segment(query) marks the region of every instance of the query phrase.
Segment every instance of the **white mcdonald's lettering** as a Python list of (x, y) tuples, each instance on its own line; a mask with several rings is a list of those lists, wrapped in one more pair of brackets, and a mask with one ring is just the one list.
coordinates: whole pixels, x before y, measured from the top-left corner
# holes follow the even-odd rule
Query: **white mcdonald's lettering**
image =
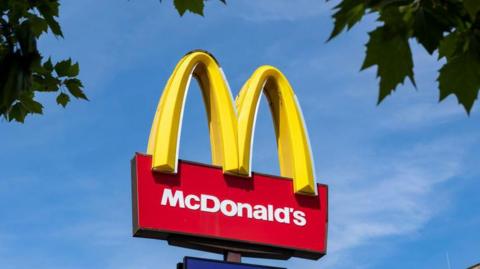
[(292, 223), (298, 226), (304, 226), (307, 224), (306, 215), (303, 211), (288, 207), (284, 207), (276, 208), (272, 205), (253, 205), (246, 203), (236, 202), (228, 199), (222, 200), (215, 196), (204, 194), (196, 195), (192, 194), (184, 195), (183, 191), (179, 190), (172, 191), (171, 189), (165, 188), (161, 200), (161, 205), (166, 206), (184, 208), (192, 210), (199, 210), (203, 212), (212, 213), (220, 212), (224, 215), (230, 217), (244, 217), (252, 219), (288, 224)]

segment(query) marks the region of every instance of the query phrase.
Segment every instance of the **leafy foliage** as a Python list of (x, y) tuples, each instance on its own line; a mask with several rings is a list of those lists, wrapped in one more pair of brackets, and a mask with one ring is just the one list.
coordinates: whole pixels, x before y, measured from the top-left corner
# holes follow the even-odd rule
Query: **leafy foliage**
[[(174, 5), (181, 17), (182, 16), (184, 15), (186, 11), (189, 11), (196, 14), (203, 16), (205, 14), (203, 13), (204, 7), (204, 1), (206, 0), (173, 0)], [(226, 0), (218, 0), (220, 1), (225, 4), (226, 4)]]
[(408, 77), (414, 85), (413, 62), (409, 41), (414, 39), (425, 48), (428, 53), (432, 54), (438, 51), (439, 58), (446, 61), (439, 71), (438, 79), (440, 94), (440, 101), (453, 94), (469, 114), (477, 97), (480, 89), (480, 0), (474, 0), (342, 0), (336, 7), (333, 15), (334, 25), (330, 38), (334, 38), (346, 29), (349, 29), (362, 20), (365, 14), (372, 13), (378, 14), (378, 21), (383, 23), (371, 32), (362, 69), (377, 65), (377, 75), (380, 79), (379, 92), (379, 103), (390, 94)]
[(37, 40), (49, 31), (56, 37), (64, 37), (57, 19), (59, 10), (59, 0), (1, 0), (0, 5), (0, 113), (8, 121), (24, 122), (25, 117), (29, 114), (42, 114), (43, 106), (35, 98), (35, 92), (60, 92), (57, 98), (57, 103), (65, 107), (70, 100), (67, 90), (74, 97), (87, 100), (82, 90), (83, 86), (77, 77), (79, 73), (79, 65), (70, 59), (65, 60), (55, 63), (49, 58), (45, 60), (37, 48)]
[[(469, 114), (480, 91), (480, 0), (340, 0), (333, 15), (334, 25), (329, 41), (360, 22), (366, 14), (373, 13), (378, 14), (378, 21), (382, 24), (369, 33), (370, 38), (366, 45), (366, 56), (361, 70), (376, 66), (379, 79), (379, 103), (408, 78), (415, 85), (412, 55), (409, 40), (416, 39), (430, 55), (438, 51), (439, 59), (445, 62), (439, 71), (438, 79), (440, 94), (440, 101), (451, 95), (455, 96)], [(33, 113), (39, 114), (43, 113), (43, 107), (35, 98), (35, 92), (58, 92), (56, 100), (58, 104), (64, 107), (70, 102), (70, 96), (81, 99), (88, 100), (83, 91), (83, 84), (78, 78), (80, 65), (69, 59), (53, 63), (50, 58), (45, 60), (37, 48), (37, 40), (44, 34), (51, 33), (57, 37), (64, 37), (61, 28), (57, 20), (59, 11), (59, 0), (0, 0), (0, 115), (9, 121), (23, 122), (26, 116)], [(203, 16), (204, 4), (205, 0), (172, 0), (180, 16), (184, 15), (187, 11)], [(218, 0), (225, 4), (226, 0)]]

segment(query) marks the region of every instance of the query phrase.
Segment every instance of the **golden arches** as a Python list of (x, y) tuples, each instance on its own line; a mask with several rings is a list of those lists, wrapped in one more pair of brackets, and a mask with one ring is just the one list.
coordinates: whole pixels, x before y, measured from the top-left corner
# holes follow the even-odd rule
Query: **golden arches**
[(168, 81), (161, 98), (156, 112), (150, 135), (147, 153), (152, 155), (152, 170), (170, 173), (175, 173), (177, 168), (179, 136), (184, 105), (187, 90), (192, 75), (198, 80), (203, 96), (206, 108), (209, 125), (213, 164), (222, 166), (224, 173), (228, 173), (249, 176), (251, 172), (251, 151), (253, 140), (253, 132), (257, 110), (262, 91), (266, 95), (269, 101), (275, 128), (281, 175), (294, 179), (294, 192), (305, 194), (315, 194), (314, 169), (307, 132), (304, 124), (303, 117), (292, 88), (283, 74), (276, 68), (269, 66), (263, 66), (257, 69), (243, 87), (235, 101), (238, 114), (236, 114), (229, 89), (222, 72), (214, 58), (207, 53), (198, 51), (186, 55), (180, 61)]

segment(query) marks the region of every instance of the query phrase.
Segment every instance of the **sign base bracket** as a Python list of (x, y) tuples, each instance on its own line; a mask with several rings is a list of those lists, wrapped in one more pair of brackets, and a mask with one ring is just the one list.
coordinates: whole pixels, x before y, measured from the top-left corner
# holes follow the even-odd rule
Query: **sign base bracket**
[(210, 239), (186, 236), (175, 235), (171, 235), (166, 238), (169, 245), (216, 253), (223, 254), (225, 262), (226, 261), (240, 262), (242, 257), (265, 258), (272, 259), (287, 260), (294, 255), (291, 251), (283, 249), (270, 247), (263, 247), (241, 243), (214, 239)]
[(224, 261), (231, 262), (241, 263), (241, 259), (242, 257), (241, 253), (237, 252), (230, 251), (226, 251), (224, 254)]

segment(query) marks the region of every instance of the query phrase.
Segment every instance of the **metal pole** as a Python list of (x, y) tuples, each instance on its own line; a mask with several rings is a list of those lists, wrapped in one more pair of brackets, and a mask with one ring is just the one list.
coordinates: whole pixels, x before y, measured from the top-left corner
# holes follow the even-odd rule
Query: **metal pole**
[(224, 261), (231, 262), (235, 262), (240, 263), (241, 261), (241, 253), (229, 251), (226, 251), (224, 254)]

